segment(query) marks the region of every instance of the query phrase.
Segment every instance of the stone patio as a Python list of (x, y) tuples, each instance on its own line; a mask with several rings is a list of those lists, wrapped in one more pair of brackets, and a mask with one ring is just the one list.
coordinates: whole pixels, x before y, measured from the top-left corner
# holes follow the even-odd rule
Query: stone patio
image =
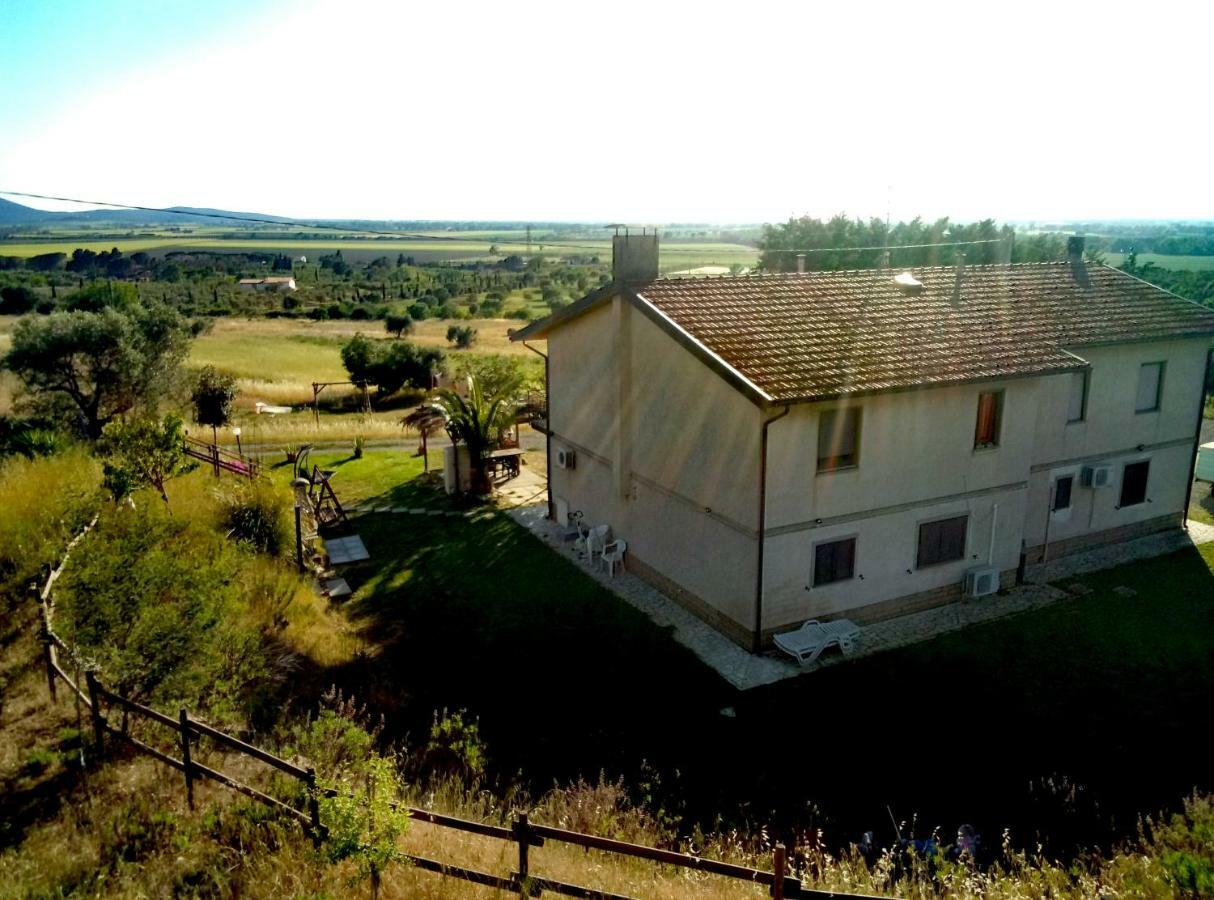
[[(865, 626), (854, 651), (846, 657), (831, 649), (812, 664), (803, 667), (773, 651), (760, 656), (748, 652), (649, 585), (625, 570), (613, 578), (575, 553), (572, 542), (562, 541), (563, 528), (545, 518), (546, 508), (540, 505), (519, 505), (507, 510), (509, 515), (626, 602), (648, 615), (659, 626), (673, 628), (673, 636), (738, 690), (745, 690), (805, 674), (849, 660), (927, 640), (968, 626), (1036, 609), (1087, 592), (1078, 587), (1071, 592), (1047, 583), (1178, 550), (1186, 546), (1214, 541), (1214, 527), (1191, 521), (1188, 532), (1155, 535), (1075, 555), (1029, 569), (1029, 582), (998, 596), (957, 602), (946, 606)], [(539, 500), (545, 500), (542, 475), (539, 480)]]

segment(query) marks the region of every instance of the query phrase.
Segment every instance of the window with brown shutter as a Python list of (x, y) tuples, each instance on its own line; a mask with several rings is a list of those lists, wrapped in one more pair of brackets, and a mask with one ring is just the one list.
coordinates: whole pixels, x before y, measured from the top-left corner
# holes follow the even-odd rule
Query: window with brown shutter
[(986, 448), (998, 446), (1001, 422), (1001, 415), (1003, 396), (1003, 391), (996, 392), (983, 392), (979, 394), (976, 428), (974, 445), (975, 449)]
[(916, 567), (920, 568), (963, 559), (965, 555), (965, 547), (968, 516), (960, 516), (947, 519), (923, 523), (919, 527), (919, 537)]

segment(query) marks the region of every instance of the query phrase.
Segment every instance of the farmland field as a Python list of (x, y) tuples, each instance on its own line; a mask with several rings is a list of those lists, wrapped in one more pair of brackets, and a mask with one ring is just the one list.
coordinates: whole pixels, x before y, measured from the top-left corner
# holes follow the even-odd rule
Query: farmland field
[[(365, 262), (378, 256), (403, 254), (414, 257), (418, 262), (467, 261), (496, 257), (525, 250), (521, 236), (510, 232), (435, 232), (419, 239), (401, 239), (388, 237), (300, 239), (297, 230), (284, 234), (251, 232), (237, 237), (178, 235), (95, 238), (49, 237), (45, 240), (0, 241), (0, 255), (26, 257), (55, 252), (70, 253), (77, 248), (101, 251), (117, 247), (125, 253), (140, 251), (162, 254), (173, 251), (192, 251), (278, 252), (294, 255), (318, 255), (339, 250), (353, 262)], [(756, 249), (742, 244), (706, 242), (670, 242), (661, 244), (661, 271), (677, 271), (706, 266), (752, 265), (759, 257)], [(570, 240), (535, 237), (531, 250), (562, 257), (596, 255), (605, 261), (610, 259), (611, 240)], [(509, 239), (509, 244), (498, 243), (497, 254), (489, 254), (491, 243)]]

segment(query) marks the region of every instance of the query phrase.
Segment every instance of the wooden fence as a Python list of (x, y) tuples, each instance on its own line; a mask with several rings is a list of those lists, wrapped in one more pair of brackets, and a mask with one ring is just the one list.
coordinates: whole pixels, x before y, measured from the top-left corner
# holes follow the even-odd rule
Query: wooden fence
[[(200, 778), (212, 780), (272, 808), (299, 823), (317, 844), (325, 839), (325, 829), (320, 820), (319, 798), (337, 796), (336, 790), (318, 788), (314, 769), (298, 766), (190, 717), (184, 707), (175, 718), (110, 690), (101, 683), (96, 672), (88, 667), (52, 629), (50, 591), (64, 563), (59, 563), (38, 595), (44, 662), (52, 701), (57, 697), (56, 681), (62, 681), (89, 712), (96, 752), (100, 753), (108, 741), (115, 738), (138, 752), (149, 755), (182, 773), (189, 807), (194, 808), (194, 782)], [(634, 900), (626, 896), (544, 877), (531, 872), (530, 849), (544, 846), (547, 842), (562, 843), (767, 886), (773, 898), (852, 898), (856, 900), (879, 900), (868, 895), (839, 893), (803, 887), (799, 878), (788, 873), (786, 847), (776, 844), (770, 871), (607, 838), (530, 822), (527, 813), (515, 813), (508, 827), (467, 820), (419, 808), (407, 807), (408, 816), (420, 822), (517, 844), (517, 869), (506, 875), (488, 873), (414, 855), (404, 856), (416, 868), (529, 897), (538, 897), (547, 892), (569, 897), (603, 900)], [(216, 742), (228, 750), (255, 759), (299, 781), (304, 789), (305, 809), (299, 809), (195, 760), (192, 754), (202, 737)], [(154, 722), (171, 731), (181, 751), (178, 759), (129, 734), (128, 723), (131, 716)], [(61, 666), (58, 655), (60, 651), (73, 660), (73, 668), (84, 671), (84, 686)], [(121, 711), (122, 723), (117, 728), (110, 723), (106, 712)]]
[(261, 468), (257, 462), (242, 455), (225, 450), (215, 445), (186, 436), (183, 440), (183, 450), (186, 456), (206, 463), (212, 466), (216, 476), (225, 471), (252, 479), (257, 477)]

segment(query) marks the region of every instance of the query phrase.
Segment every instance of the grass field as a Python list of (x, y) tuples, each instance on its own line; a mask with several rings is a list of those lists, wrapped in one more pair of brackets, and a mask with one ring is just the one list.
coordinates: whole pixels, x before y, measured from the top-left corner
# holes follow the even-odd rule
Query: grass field
[[(1214, 256), (1167, 255), (1148, 253), (1138, 253), (1137, 258), (1137, 265), (1152, 263), (1163, 268), (1178, 270), (1201, 270), (1214, 269)], [(1104, 254), (1106, 264), (1117, 267), (1123, 264), (1129, 254), (1114, 253), (1110, 252)]]

